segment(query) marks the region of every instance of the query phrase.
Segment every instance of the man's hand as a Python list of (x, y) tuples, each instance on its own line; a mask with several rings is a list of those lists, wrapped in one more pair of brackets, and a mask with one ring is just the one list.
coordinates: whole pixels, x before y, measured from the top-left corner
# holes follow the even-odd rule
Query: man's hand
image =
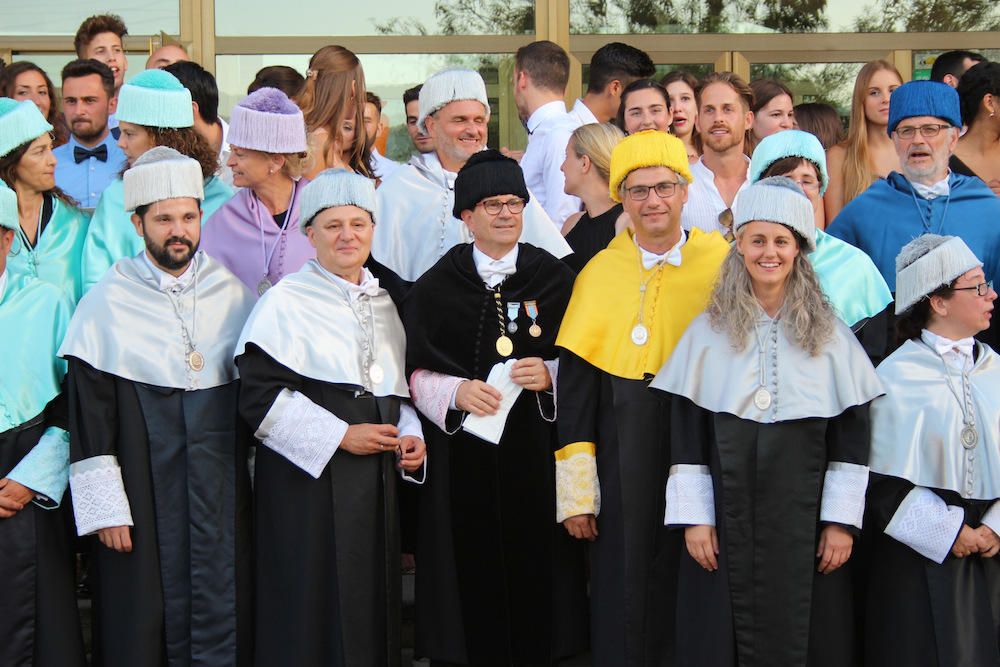
[(1000, 538), (987, 524), (983, 524), (974, 530), (980, 535), (980, 555), (985, 558), (993, 558), (1000, 550)]
[(103, 528), (98, 531), (98, 537), (101, 543), (106, 547), (115, 551), (120, 552), (128, 553), (132, 551), (132, 544), (129, 526), (119, 526), (115, 527)]
[(535, 391), (548, 391), (552, 386), (552, 380), (547, 367), (541, 357), (528, 357), (520, 359), (513, 364), (510, 377), (517, 384), (528, 390)]
[(400, 446), (400, 441), (398, 437), (398, 428), (390, 424), (358, 424), (349, 426), (340, 445), (341, 448), (355, 455), (370, 455), (397, 450)]
[(6, 477), (0, 480), (0, 518), (11, 518), (19, 511), (23, 509), (35, 496), (34, 492), (21, 484)]
[(570, 517), (564, 520), (563, 524), (569, 534), (573, 537), (579, 539), (585, 539), (592, 542), (598, 537), (596, 518), (594, 514), (584, 514)]
[(829, 574), (843, 565), (850, 557), (853, 549), (854, 537), (848, 530), (841, 526), (832, 524), (827, 526), (822, 530), (816, 555), (820, 560), (817, 571), (823, 574)]
[(986, 545), (979, 533), (964, 523), (952, 547), (951, 552), (955, 557), (962, 558), (974, 553), (978, 553), (983, 550)]
[(692, 558), (707, 571), (712, 572), (718, 569), (717, 556), (719, 552), (719, 547), (716, 527), (707, 525), (698, 525), (685, 528), (685, 541), (687, 549)]
[(455, 404), (458, 409), (480, 417), (488, 415), (495, 415), (498, 411), (502, 397), (499, 391), (495, 388), (480, 380), (469, 380), (461, 383), (456, 394)]
[(426, 453), (426, 446), (423, 440), (415, 436), (404, 436), (400, 439), (401, 443), (400, 448), (399, 466), (407, 473), (412, 473), (416, 471), (420, 468), (424, 461)]

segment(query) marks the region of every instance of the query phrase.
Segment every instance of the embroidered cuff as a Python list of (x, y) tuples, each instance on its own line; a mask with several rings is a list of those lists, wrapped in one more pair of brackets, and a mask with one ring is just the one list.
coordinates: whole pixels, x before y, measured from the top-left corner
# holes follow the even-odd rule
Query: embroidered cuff
[(680, 464), (671, 466), (666, 487), (664, 525), (715, 525), (714, 486), (709, 467), (704, 465), (695, 465)]
[(1000, 501), (994, 501), (982, 518), (981, 523), (989, 527), (998, 535), (1000, 535)]
[(70, 465), (69, 482), (71, 488), (72, 500), (78, 535), (83, 536), (92, 534), (103, 528), (134, 525), (117, 458), (112, 455), (103, 455), (89, 458)]
[(828, 466), (825, 475), (821, 504), (820, 521), (854, 526), (860, 530), (862, 526), (865, 504), (865, 497), (868, 484), (869, 468), (866, 466), (841, 462), (831, 462)]
[(907, 495), (898, 508), (885, 530), (885, 534), (908, 546), (918, 553), (939, 564), (945, 560), (964, 522), (964, 511), (959, 507), (949, 506), (938, 496), (925, 487), (915, 487)]
[(556, 466), (556, 522), (561, 523), (570, 517), (586, 514), (599, 515), (601, 502), (599, 481), (596, 468), (595, 443), (577, 442), (566, 446), (555, 452)]
[(256, 432), (255, 436), (266, 446), (280, 454), (314, 478), (320, 476), (339, 446), (347, 431), (349, 425), (325, 409), (315, 404), (303, 394), (284, 388), (278, 395)]
[(411, 399), (416, 409), (445, 433), (454, 433), (447, 428), (446, 421), (449, 409), (454, 409), (454, 399), (459, 386), (466, 379), (422, 369), (418, 369), (411, 374), (410, 381), (410, 389)]
[(59, 507), (69, 481), (69, 434), (61, 428), (48, 427), (34, 447), (28, 452), (7, 476), (35, 492), (34, 503), (45, 509), (54, 509)]

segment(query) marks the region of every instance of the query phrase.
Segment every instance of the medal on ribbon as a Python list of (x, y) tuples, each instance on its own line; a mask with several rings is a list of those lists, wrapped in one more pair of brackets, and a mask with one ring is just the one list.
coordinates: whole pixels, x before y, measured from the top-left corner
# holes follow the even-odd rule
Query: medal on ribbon
[(517, 332), (518, 328), (518, 325), (516, 321), (520, 308), (520, 302), (507, 302), (507, 318), (508, 322), (507, 327), (507, 331), (512, 334)]
[(525, 301), (525, 310), (528, 316), (532, 320), (532, 324), (529, 328), (529, 333), (532, 337), (537, 338), (541, 336), (542, 331), (541, 327), (537, 324), (537, 319), (539, 315), (539, 312), (536, 300)]

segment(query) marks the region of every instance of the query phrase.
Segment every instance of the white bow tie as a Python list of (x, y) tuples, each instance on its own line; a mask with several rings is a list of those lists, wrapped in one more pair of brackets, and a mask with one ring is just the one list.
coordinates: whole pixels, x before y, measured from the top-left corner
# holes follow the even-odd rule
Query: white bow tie
[(482, 280), (491, 288), (495, 286), (508, 276), (513, 275), (516, 271), (516, 267), (514, 263), (501, 258), (500, 260), (492, 260), (487, 264), (481, 267), (477, 267)]
[(950, 340), (939, 336), (934, 342), (935, 351), (942, 356), (946, 353), (953, 352), (960, 354), (971, 359), (973, 355), (974, 339), (970, 337), (955, 341)]
[(376, 278), (372, 278), (359, 285), (349, 285), (349, 292), (352, 300), (356, 300), (364, 296), (373, 297), (379, 294), (380, 288), (379, 280)]
[(651, 269), (659, 263), (664, 262), (673, 266), (680, 266), (682, 262), (681, 248), (677, 245), (665, 254), (654, 254), (640, 247), (643, 267), (647, 270)]

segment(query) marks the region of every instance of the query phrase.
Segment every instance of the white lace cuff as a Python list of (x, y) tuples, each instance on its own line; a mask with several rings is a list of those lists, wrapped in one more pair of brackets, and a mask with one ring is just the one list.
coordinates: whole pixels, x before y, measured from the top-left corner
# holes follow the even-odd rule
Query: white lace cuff
[(422, 369), (418, 369), (411, 374), (410, 381), (410, 389), (411, 399), (416, 409), (445, 433), (449, 433), (446, 423), (447, 416), (449, 409), (454, 409), (453, 402), (459, 386), (466, 379)]
[(319, 478), (342, 441), (348, 429), (348, 424), (325, 409), (317, 405), (303, 394), (286, 388), (280, 392), (257, 430), (255, 435), (263, 444), (284, 457), (314, 478)]
[(671, 466), (666, 487), (664, 525), (715, 525), (714, 486), (709, 467), (704, 465), (680, 464)]
[(69, 434), (63, 429), (56, 427), (48, 427), (35, 445), (21, 460), (7, 476), (35, 492), (34, 503), (44, 509), (54, 509), (59, 507), (68, 483), (69, 463)]
[(595, 451), (593, 443), (573, 443), (556, 452), (556, 521), (560, 523), (573, 516), (588, 514), (599, 515), (601, 502), (600, 486), (597, 471)]
[(836, 523), (862, 528), (866, 494), (870, 469), (866, 466), (841, 462), (831, 462), (828, 466), (825, 475), (821, 504), (820, 521)]
[(1000, 501), (994, 501), (982, 518), (981, 523), (989, 527), (998, 535), (1000, 535)]
[(885, 530), (887, 535), (908, 546), (918, 553), (939, 564), (945, 560), (964, 522), (964, 512), (961, 507), (948, 506), (942, 499), (927, 488), (918, 486), (912, 489), (903, 500)]
[(134, 525), (117, 458), (111, 454), (93, 457), (71, 464), (69, 477), (74, 513), (78, 535), (83, 536), (92, 534), (103, 528)]

